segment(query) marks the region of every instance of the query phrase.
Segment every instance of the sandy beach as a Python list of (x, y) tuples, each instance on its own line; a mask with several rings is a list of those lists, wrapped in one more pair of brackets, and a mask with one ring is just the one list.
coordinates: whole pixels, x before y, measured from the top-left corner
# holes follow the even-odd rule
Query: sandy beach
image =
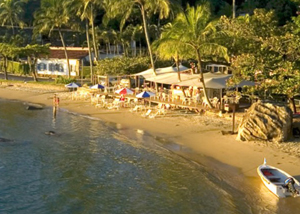
[[(35, 89), (29, 86), (27, 87), (21, 84), (8, 86), (8, 85), (0, 85), (0, 97), (4, 99), (11, 99), (34, 103), (42, 104), (48, 106), (52, 106), (52, 97), (56, 91), (60, 100), (60, 104), (59, 108), (97, 118), (99, 118), (104, 121), (115, 123), (124, 128), (128, 128), (136, 130), (143, 130), (151, 135), (180, 145), (184, 148), (189, 148), (191, 152), (186, 152), (186, 150), (176, 149), (178, 153), (186, 156), (199, 162), (207, 167), (216, 167), (217, 170), (229, 170), (224, 165), (234, 167), (240, 173), (252, 178), (259, 180), (256, 170), (257, 166), (261, 164), (266, 157), (269, 164), (283, 169), (299, 179), (300, 158), (298, 157), (300, 149), (296, 140), (286, 143), (281, 144), (264, 142), (241, 142), (235, 140), (236, 135), (222, 135), (221, 130), (231, 130), (232, 121), (216, 116), (210, 116), (191, 114), (172, 116), (159, 117), (154, 119), (143, 118), (140, 113), (131, 113), (127, 107), (120, 110), (111, 110), (96, 108), (90, 104), (90, 100), (83, 101), (70, 99), (70, 92), (66, 92), (63, 88), (50, 88), (48, 87)], [(204, 156), (221, 163), (213, 166), (209, 163), (204, 163), (200, 156)]]

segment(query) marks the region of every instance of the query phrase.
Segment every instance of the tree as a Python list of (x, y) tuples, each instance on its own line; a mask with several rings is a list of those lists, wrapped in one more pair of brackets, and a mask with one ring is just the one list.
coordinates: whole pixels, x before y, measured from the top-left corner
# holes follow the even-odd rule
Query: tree
[(107, 0), (67, 0), (66, 3), (67, 7), (71, 9), (70, 10), (74, 12), (79, 16), (82, 21), (86, 19), (90, 22), (88, 22), (91, 27), (91, 32), (93, 44), (93, 50), (96, 60), (99, 60), (98, 43), (96, 37), (95, 19), (97, 14), (97, 10), (105, 5), (103, 4), (107, 4)]
[(34, 15), (35, 20), (34, 21), (34, 31), (35, 35), (42, 33), (47, 33), (50, 35), (55, 30), (57, 30), (63, 46), (64, 48), (65, 56), (67, 61), (68, 73), (68, 77), (70, 77), (70, 73), (71, 71), (70, 66), (69, 59), (65, 42), (61, 29), (69, 24), (70, 18), (70, 12), (66, 6), (65, 8), (64, 1), (50, 0), (42, 0), (41, 3), (41, 7)]
[[(142, 40), (144, 33), (143, 34), (143, 29), (141, 25), (136, 25), (134, 28), (134, 30), (132, 36), (132, 40), (138, 41), (139, 43), (139, 55), (142, 56)], [(135, 57), (137, 52), (136, 49), (136, 48), (135, 46), (134, 55)]]
[(49, 45), (50, 47), (50, 44), (44, 45), (33, 44), (35, 45), (27, 45), (27, 46), (20, 49), (20, 54), (25, 56), (27, 57), (27, 61), (29, 66), (30, 72), (32, 75), (35, 82), (39, 81), (38, 80), (37, 77), (36, 68), (37, 60), (40, 56), (44, 56), (49, 54), (50, 50)]
[(66, 3), (66, 7), (70, 9), (71, 13), (75, 12), (76, 15), (80, 17), (81, 20), (85, 20), (86, 25), (85, 26), (87, 43), (89, 51), (90, 70), (91, 76), (91, 80), (92, 84), (94, 82), (93, 67), (92, 51), (89, 33), (90, 33), (89, 28), (89, 26), (91, 26), (92, 36), (93, 50), (95, 58), (98, 62), (99, 58), (98, 43), (96, 40), (95, 19), (97, 12), (96, 14), (96, 9), (102, 7), (105, 2), (106, 4), (106, 0), (67, 0)]
[(159, 14), (159, 19), (167, 18), (170, 12), (170, 7), (171, 1), (169, 0), (121, 0), (123, 1), (117, 0), (111, 0), (111, 2), (110, 7), (106, 8), (107, 16), (113, 18), (122, 15), (121, 27), (122, 29), (125, 23), (125, 22), (128, 18), (132, 12), (135, 6), (137, 6), (140, 10), (143, 22), (143, 26), (147, 45), (150, 57), (151, 64), (153, 71), (154, 75), (156, 75), (155, 67), (153, 57), (150, 40), (149, 38), (148, 27), (148, 21), (147, 17), (157, 13)]
[(3, 64), (5, 80), (8, 80), (7, 70), (8, 66), (8, 59), (11, 58), (15, 57), (17, 55), (18, 49), (17, 47), (11, 44), (5, 43), (0, 43), (0, 56), (1, 56), (3, 60)]
[(1, 0), (0, 3), (0, 16), (1, 24), (3, 27), (6, 23), (7, 24), (11, 26), (13, 35), (15, 34), (14, 29), (14, 24), (18, 24), (21, 28), (22, 27), (24, 26), (24, 22), (21, 20), (19, 16), (24, 13), (23, 7), (24, 9), (24, 3), (28, 2), (26, 1), (28, 0)]
[(153, 42), (152, 46), (154, 50), (158, 51), (158, 55), (164, 59), (168, 59), (173, 58), (175, 62), (177, 68), (178, 74), (178, 82), (182, 81), (181, 80), (179, 67), (180, 59), (180, 58), (184, 58), (182, 57), (188, 58), (192, 57), (190, 53), (190, 49), (184, 44), (178, 42), (178, 36), (173, 34), (172, 28), (172, 24), (171, 23), (167, 25), (166, 24), (161, 35), (161, 38)]
[(293, 103), (293, 97), (300, 94), (300, 87), (299, 83), (300, 79), (300, 63), (299, 59), (300, 53), (300, 37), (293, 30), (297, 29), (297, 24), (295, 21), (295, 25), (287, 25), (283, 27), (278, 27), (274, 21), (273, 14), (272, 12), (265, 12), (262, 10), (256, 10), (253, 15), (244, 20), (240, 19), (239, 26), (232, 22), (231, 27), (238, 29), (243, 29), (235, 35), (248, 41), (248, 47), (236, 54), (232, 61), (231, 68), (233, 72), (234, 81), (238, 82), (240, 80), (251, 80), (257, 83), (256, 87), (252, 87), (248, 92), (254, 94), (263, 99), (269, 99), (274, 94), (285, 94), (292, 101), (289, 103)]
[(221, 30), (227, 33), (227, 37), (222, 38), (222, 44), (227, 47), (230, 55), (237, 56), (244, 53), (253, 53), (258, 52), (261, 46), (263, 40), (275, 35), (279, 34), (278, 22), (273, 11), (268, 12), (263, 9), (255, 9), (253, 15), (240, 16), (235, 19), (231, 19), (224, 16), (220, 18), (218, 26), (222, 29)]
[(212, 22), (209, 4), (205, 3), (196, 7), (196, 8), (188, 6), (185, 12), (179, 13), (173, 22), (172, 27), (168, 30), (168, 34), (171, 35), (174, 40), (190, 49), (194, 50), (194, 56), (198, 62), (197, 67), (200, 74), (200, 80), (203, 85), (204, 96), (207, 101), (210, 108), (212, 108), (212, 105), (209, 101), (205, 84), (203, 74), (201, 63), (202, 57), (206, 55), (218, 55), (223, 57), (228, 60), (227, 52), (227, 48), (219, 44), (219, 34), (224, 35), (220, 32), (217, 32), (216, 28), (213, 22)]

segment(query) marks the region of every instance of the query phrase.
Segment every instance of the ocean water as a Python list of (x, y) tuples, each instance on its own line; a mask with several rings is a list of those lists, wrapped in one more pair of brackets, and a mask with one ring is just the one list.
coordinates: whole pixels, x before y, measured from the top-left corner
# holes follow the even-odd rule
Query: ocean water
[[(131, 130), (118, 124), (106, 123), (102, 121), (68, 112), (63, 109), (58, 109), (57, 118), (53, 119), (52, 108), (46, 108), (42, 110), (27, 110), (22, 102), (0, 100), (0, 213), (10, 214), (55, 213), (164, 213), (283, 213), (299, 213), (299, 200), (292, 198), (279, 200), (268, 191), (257, 178), (246, 178), (238, 174), (238, 170), (224, 165), (222, 171), (213, 169), (214, 164), (221, 164), (200, 155), (197, 159), (191, 157), (197, 156), (193, 151), (170, 142), (166, 139), (159, 139), (142, 131)], [(50, 131), (54, 131), (56, 135), (46, 135)]]

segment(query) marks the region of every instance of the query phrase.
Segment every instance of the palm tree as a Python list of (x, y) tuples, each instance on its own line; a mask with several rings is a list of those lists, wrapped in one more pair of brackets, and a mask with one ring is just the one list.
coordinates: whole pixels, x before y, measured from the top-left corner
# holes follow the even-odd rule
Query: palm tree
[(212, 106), (207, 97), (207, 92), (204, 80), (201, 62), (203, 55), (214, 55), (223, 56), (228, 61), (227, 48), (218, 44), (216, 39), (219, 34), (216, 30), (215, 26), (211, 20), (210, 8), (208, 3), (203, 3), (205, 4), (200, 5), (195, 8), (188, 5), (186, 11), (179, 13), (175, 19), (171, 28), (169, 28), (167, 32), (165, 32), (168, 36), (168, 38), (171, 38), (181, 44), (193, 50), (198, 62), (197, 67), (198, 71), (200, 71), (200, 80), (203, 85), (203, 89), (205, 98), (208, 102), (209, 107), (212, 108)]
[(63, 27), (67, 26), (69, 23), (70, 18), (70, 14), (66, 7), (65, 6), (63, 1), (51, 0), (42, 0), (41, 3), (41, 7), (34, 15), (35, 20), (34, 21), (34, 33), (37, 34), (43, 33), (47, 32), (50, 36), (54, 30), (57, 30), (59, 34), (62, 44), (64, 48), (65, 56), (67, 61), (68, 73), (68, 77), (70, 77), (70, 72), (71, 70), (65, 42), (61, 31)]
[(0, 16), (1, 24), (3, 27), (6, 23), (7, 24), (11, 26), (13, 35), (15, 34), (14, 29), (14, 24), (18, 24), (21, 28), (22, 27), (24, 26), (24, 22), (21, 21), (19, 17), (24, 11), (23, 8), (25, 2), (27, 2), (27, 0), (1, 0), (0, 3)]
[(87, 43), (89, 51), (90, 70), (91, 76), (91, 80), (92, 84), (94, 82), (93, 75), (93, 62), (92, 57), (90, 37), (89, 32), (90, 34), (89, 26), (91, 26), (93, 49), (94, 54), (95, 58), (97, 61), (99, 60), (98, 43), (96, 40), (96, 32), (94, 22), (96, 15), (96, 9), (103, 6), (104, 1), (106, 0), (66, 0), (66, 7), (68, 8), (78, 16), (79, 16), (81, 20), (85, 20), (86, 24), (86, 33)]
[(95, 22), (95, 18), (97, 14), (97, 9), (102, 8), (105, 1), (106, 0), (70, 0), (66, 1), (69, 6), (68, 7), (76, 12), (76, 13), (81, 19), (82, 20), (86, 19), (89, 20), (89, 25), (91, 26), (93, 46), (94, 54), (96, 59), (99, 60), (98, 44), (96, 40), (96, 34), (94, 22)]
[[(134, 27), (134, 28), (132, 36), (132, 40), (133, 40), (137, 41), (138, 39), (139, 45), (139, 53), (141, 57), (142, 54), (142, 44), (141, 39), (142, 41), (143, 35), (144, 35), (142, 26), (138, 25), (137, 25), (135, 26)], [(134, 55), (135, 56), (137, 55), (137, 51), (135, 46)]]
[(8, 66), (8, 59), (11, 58), (15, 57), (18, 53), (17, 53), (19, 50), (15, 45), (7, 43), (0, 43), (0, 57), (2, 58), (3, 62), (3, 67), (5, 80), (8, 80), (7, 70)]
[(156, 13), (159, 13), (159, 19), (167, 18), (170, 12), (170, 8), (171, 0), (121, 0), (123, 1), (117, 0), (111, 0), (110, 6), (106, 9), (107, 16), (113, 18), (122, 15), (121, 27), (122, 29), (125, 23), (125, 22), (129, 17), (136, 5), (140, 10), (143, 22), (143, 26), (146, 40), (149, 53), (150, 57), (151, 64), (153, 71), (154, 75), (156, 75), (155, 68), (152, 51), (149, 37), (147, 16), (149, 16)]
[(180, 62), (180, 57), (184, 56), (185, 58), (189, 58), (191, 57), (189, 48), (184, 44), (178, 42), (178, 37), (171, 32), (172, 24), (170, 23), (166, 25), (165, 25), (163, 29), (163, 31), (161, 35), (161, 38), (153, 42), (152, 46), (154, 50), (156, 50), (161, 58), (168, 59), (173, 58), (175, 62), (177, 68), (178, 74), (178, 82), (181, 82), (179, 66)]

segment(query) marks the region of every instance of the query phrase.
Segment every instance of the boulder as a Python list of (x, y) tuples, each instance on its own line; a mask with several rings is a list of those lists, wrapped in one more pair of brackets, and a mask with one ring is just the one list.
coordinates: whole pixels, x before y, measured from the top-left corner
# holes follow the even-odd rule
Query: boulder
[(28, 103), (24, 104), (27, 105), (26, 108), (28, 110), (42, 110), (44, 108), (43, 105), (34, 103)]
[(239, 124), (238, 131), (237, 140), (248, 141), (264, 141), (283, 142), (287, 140), (291, 136), (292, 132), (292, 128), (293, 118), (291, 109), (287, 106), (277, 105), (279, 104), (265, 103), (257, 102), (252, 105), (244, 116), (241, 123)]

